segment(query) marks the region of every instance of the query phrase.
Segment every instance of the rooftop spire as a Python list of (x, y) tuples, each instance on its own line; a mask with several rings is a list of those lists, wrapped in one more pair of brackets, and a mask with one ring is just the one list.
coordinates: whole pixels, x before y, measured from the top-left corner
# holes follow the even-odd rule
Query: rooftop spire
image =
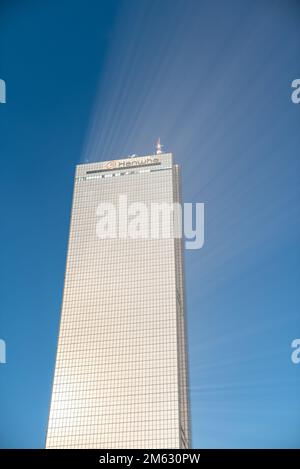
[(162, 154), (162, 148), (163, 146), (160, 141), (160, 138), (158, 138), (158, 140), (156, 144), (156, 154)]

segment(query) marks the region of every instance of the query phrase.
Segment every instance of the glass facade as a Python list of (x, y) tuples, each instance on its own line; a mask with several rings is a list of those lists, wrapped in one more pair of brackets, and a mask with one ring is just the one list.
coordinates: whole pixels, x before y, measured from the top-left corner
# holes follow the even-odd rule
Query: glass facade
[[(190, 436), (184, 291), (182, 248), (182, 240), (172, 237), (144, 238), (119, 237), (102, 239), (97, 235), (98, 203), (106, 202), (118, 206), (120, 195), (126, 195), (128, 204), (141, 202), (145, 204), (180, 202), (179, 169), (173, 163), (171, 153), (80, 165), (76, 170), (60, 329), (46, 443), (46, 448), (190, 448)], [(179, 221), (173, 215), (171, 225)]]

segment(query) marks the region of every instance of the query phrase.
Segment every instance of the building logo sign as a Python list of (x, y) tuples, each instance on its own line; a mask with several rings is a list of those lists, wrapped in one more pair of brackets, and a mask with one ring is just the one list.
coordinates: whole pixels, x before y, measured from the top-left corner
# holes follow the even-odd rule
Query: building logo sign
[(103, 169), (110, 170), (135, 167), (138, 166), (151, 165), (160, 164), (160, 160), (159, 158), (155, 156), (150, 156), (152, 157), (136, 158), (130, 158), (122, 160), (115, 160), (109, 161), (103, 164)]

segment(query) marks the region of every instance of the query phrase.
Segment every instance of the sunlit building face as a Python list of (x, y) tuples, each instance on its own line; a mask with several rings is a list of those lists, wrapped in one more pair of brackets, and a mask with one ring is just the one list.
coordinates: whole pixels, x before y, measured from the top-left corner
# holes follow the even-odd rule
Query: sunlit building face
[(46, 444), (46, 448), (190, 448), (190, 436), (183, 276), (182, 241), (173, 237), (141, 238), (119, 237), (101, 238), (97, 232), (99, 217), (99, 204), (105, 202), (117, 207), (120, 195), (127, 197), (128, 204), (139, 202), (148, 204), (180, 202), (179, 169), (173, 163), (171, 153), (148, 156), (124, 160), (78, 165), (76, 172), (61, 319)]

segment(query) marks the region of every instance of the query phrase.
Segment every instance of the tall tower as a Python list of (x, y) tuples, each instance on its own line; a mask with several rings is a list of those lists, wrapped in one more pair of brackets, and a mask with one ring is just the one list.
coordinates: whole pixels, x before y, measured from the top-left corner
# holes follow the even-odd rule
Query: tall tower
[[(123, 216), (120, 211), (120, 197), (128, 203), (129, 223), (141, 203), (148, 208), (180, 202), (179, 167), (173, 164), (172, 154), (159, 152), (154, 155), (78, 165), (76, 169), (60, 328), (46, 444), (46, 448), (189, 448), (191, 443), (189, 416), (188, 379), (182, 244), (182, 240), (172, 235), (179, 220), (175, 212), (170, 217), (171, 235), (146, 236), (144, 231), (140, 237), (126, 236)], [(106, 202), (108, 209), (117, 208), (110, 220), (117, 220), (118, 229), (108, 237), (99, 236), (99, 220), (103, 220), (104, 211), (98, 206)], [(151, 228), (160, 221), (158, 217), (151, 219)]]

